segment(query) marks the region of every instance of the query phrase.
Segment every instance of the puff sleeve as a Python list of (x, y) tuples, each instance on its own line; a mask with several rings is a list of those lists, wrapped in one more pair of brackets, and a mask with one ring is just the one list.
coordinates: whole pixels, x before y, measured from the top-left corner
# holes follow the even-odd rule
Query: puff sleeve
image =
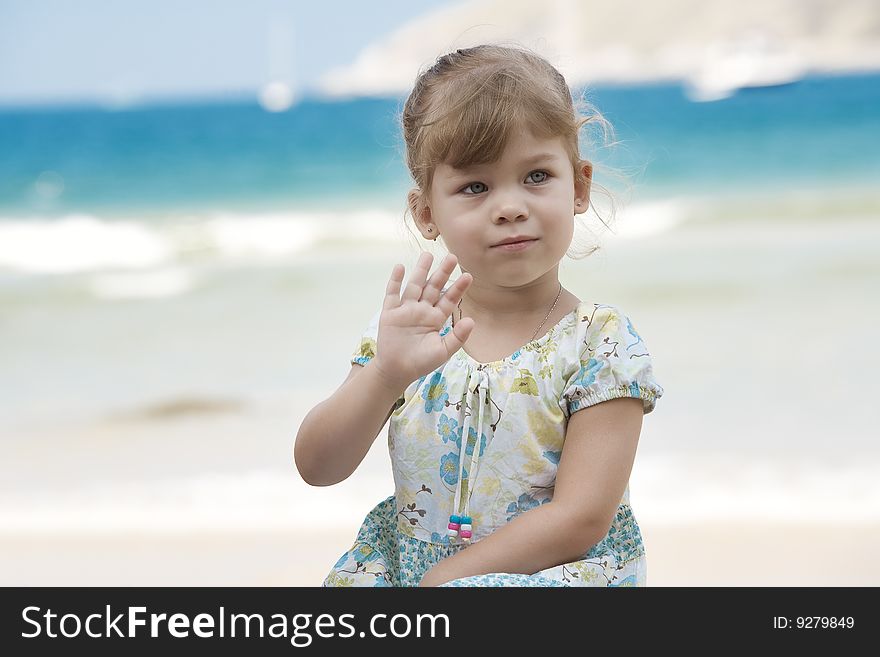
[(652, 412), (658, 399), (663, 395), (663, 389), (654, 378), (651, 357), (646, 345), (627, 316), (618, 307), (596, 304), (591, 314), (582, 316), (577, 329), (577, 353), (573, 357), (573, 366), (568, 369), (570, 373), (564, 385), (562, 405), (568, 415), (601, 402), (620, 397), (631, 397), (643, 399), (645, 415)]
[[(368, 326), (363, 332), (357, 348), (353, 353), (350, 360), (351, 364), (358, 364), (364, 366), (376, 355), (379, 319), (382, 311), (380, 308), (371, 319)], [(392, 411), (401, 407), (405, 402), (405, 393), (396, 402), (392, 409)]]
[(357, 348), (352, 355), (350, 362), (353, 364), (365, 365), (376, 355), (379, 319), (382, 311), (380, 308), (371, 319), (369, 324), (362, 334)]

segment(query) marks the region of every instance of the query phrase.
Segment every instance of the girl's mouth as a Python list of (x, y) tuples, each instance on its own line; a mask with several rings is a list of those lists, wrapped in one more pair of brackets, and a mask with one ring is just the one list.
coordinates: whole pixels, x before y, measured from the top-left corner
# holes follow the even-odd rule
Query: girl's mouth
[(531, 240), (527, 240), (511, 243), (498, 245), (490, 248), (510, 252), (522, 251), (528, 248), (538, 240), (533, 239)]

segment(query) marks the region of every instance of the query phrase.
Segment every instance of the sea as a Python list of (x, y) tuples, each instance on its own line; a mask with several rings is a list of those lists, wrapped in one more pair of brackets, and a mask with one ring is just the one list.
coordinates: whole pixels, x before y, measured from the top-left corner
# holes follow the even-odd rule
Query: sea
[[(0, 448), (0, 535), (50, 535), (115, 531), (180, 532), (305, 527), (354, 530), (365, 513), (393, 490), (384, 429), (357, 472), (336, 486), (316, 490), (300, 481), (291, 453), (299, 424), (312, 407), (331, 395), (346, 376), (362, 331), (378, 308), (394, 263), (411, 269), (421, 250), (443, 253), (407, 228), (405, 194), (412, 184), (404, 164), (399, 122), (403, 97), (334, 100), (305, 98), (283, 113), (265, 111), (254, 98), (128, 106), (0, 107)], [(744, 89), (721, 101), (692, 102), (677, 82), (577, 89), (615, 129), (606, 135), (594, 121), (583, 131), (581, 153), (595, 164), (592, 214), (585, 218), (579, 235), (602, 248), (588, 258), (564, 260), (562, 282), (581, 299), (616, 305), (625, 311), (649, 347), (664, 395), (645, 419), (630, 482), (634, 512), (645, 526), (711, 521), (876, 525), (880, 520), (880, 438), (874, 408), (880, 394), (878, 337), (880, 261), (880, 74), (810, 76), (784, 86)]]

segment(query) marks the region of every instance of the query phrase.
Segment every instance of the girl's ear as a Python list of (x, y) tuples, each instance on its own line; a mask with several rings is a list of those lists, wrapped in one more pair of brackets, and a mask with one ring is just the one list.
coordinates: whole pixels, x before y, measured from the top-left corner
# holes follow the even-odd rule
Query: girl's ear
[(585, 213), (589, 205), (593, 168), (592, 164), (588, 161), (583, 160), (578, 162), (578, 167), (575, 178), (575, 201), (574, 210), (575, 214)]
[(408, 205), (417, 227), (424, 238), (428, 240), (435, 240), (438, 236), (437, 227), (432, 224), (431, 219), (431, 212), (430, 208), (425, 201), (424, 194), (419, 188), (412, 188), (408, 195)]

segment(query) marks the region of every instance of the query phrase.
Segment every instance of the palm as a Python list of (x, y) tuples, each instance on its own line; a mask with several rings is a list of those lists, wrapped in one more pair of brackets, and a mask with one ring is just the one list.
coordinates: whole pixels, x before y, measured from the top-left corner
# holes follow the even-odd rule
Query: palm
[(384, 347), (407, 353), (409, 359), (415, 362), (424, 362), (426, 367), (439, 359), (441, 362), (449, 357), (445, 339), (439, 333), (445, 322), (445, 316), (435, 307), (421, 301), (385, 311), (380, 320), (381, 343)]
[(442, 294), (442, 289), (458, 261), (452, 254), (445, 258), (436, 272), (427, 280), (427, 275), (433, 257), (428, 253), (423, 253), (409, 282), (401, 296), (400, 291), (404, 271), (402, 267), (395, 266), (386, 290), (386, 295), (379, 321), (376, 364), (390, 380), (404, 386), (437, 368), (462, 347), (473, 329), (473, 320), (466, 319), (456, 324), (453, 330), (442, 336), (440, 331), (472, 280), (470, 274), (464, 274)]

